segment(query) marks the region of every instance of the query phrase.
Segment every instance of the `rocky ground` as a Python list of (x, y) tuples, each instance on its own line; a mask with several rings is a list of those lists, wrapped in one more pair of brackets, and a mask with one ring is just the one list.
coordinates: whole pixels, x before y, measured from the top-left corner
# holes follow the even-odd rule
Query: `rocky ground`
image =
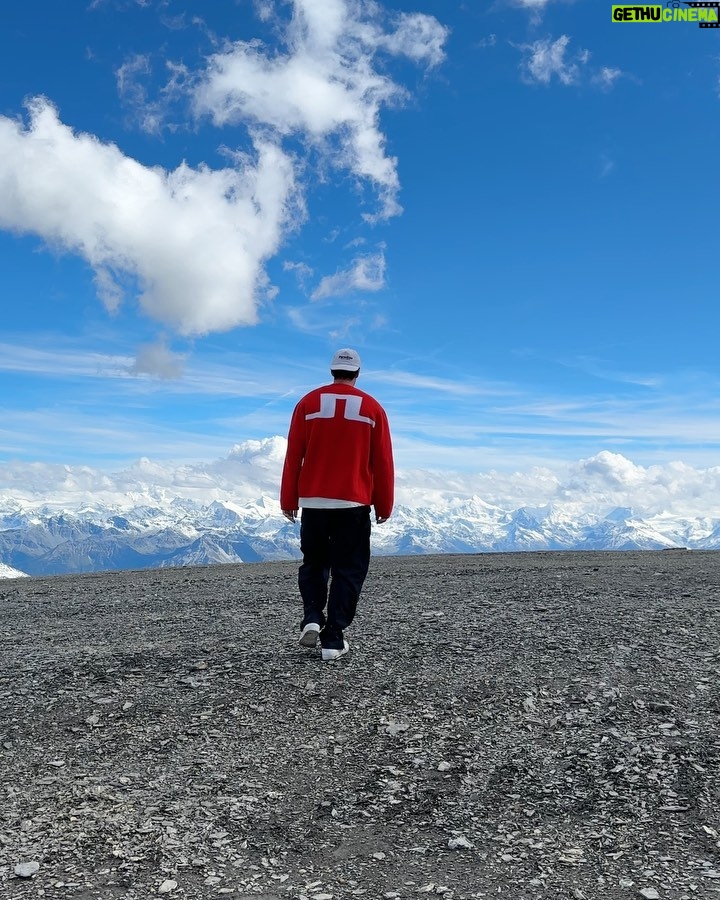
[(705, 898), (720, 895), (720, 553), (670, 551), (638, 554), (527, 554), (374, 559), (346, 657), (330, 665), (297, 646), (296, 564), (283, 563), (16, 580), (0, 583), (0, 896), (10, 898), (217, 898), (269, 900), (415, 897), (608, 900)]

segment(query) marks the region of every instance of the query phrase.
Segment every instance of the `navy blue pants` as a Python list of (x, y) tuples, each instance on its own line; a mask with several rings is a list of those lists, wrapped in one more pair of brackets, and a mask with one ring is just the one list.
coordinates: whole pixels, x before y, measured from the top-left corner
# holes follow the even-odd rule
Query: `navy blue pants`
[(298, 582), (304, 610), (301, 628), (312, 622), (321, 626), (321, 643), (324, 648), (340, 650), (343, 646), (343, 629), (351, 624), (355, 615), (358, 599), (369, 568), (371, 523), (369, 506), (336, 509), (303, 508), (301, 516), (300, 547), (304, 560), (299, 569)]

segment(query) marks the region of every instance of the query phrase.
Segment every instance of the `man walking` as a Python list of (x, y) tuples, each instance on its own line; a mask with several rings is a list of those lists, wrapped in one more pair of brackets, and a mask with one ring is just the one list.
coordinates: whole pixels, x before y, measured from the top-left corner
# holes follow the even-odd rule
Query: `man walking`
[(332, 661), (346, 654), (349, 648), (343, 632), (353, 621), (360, 592), (369, 568), (370, 552), (370, 507), (374, 505), (377, 524), (383, 524), (391, 514), (394, 497), (394, 468), (390, 433), (386, 413), (374, 398), (355, 387), (361, 364), (359, 355), (352, 349), (341, 349), (334, 354), (330, 366), (333, 383), (317, 388), (303, 397), (296, 406), (291, 421), (281, 487), (281, 507), (285, 517), (294, 522), (301, 507), (301, 551), (304, 558), (299, 570), (298, 581), (304, 613), (301, 625), (300, 645), (314, 648), (319, 637), (323, 661)]

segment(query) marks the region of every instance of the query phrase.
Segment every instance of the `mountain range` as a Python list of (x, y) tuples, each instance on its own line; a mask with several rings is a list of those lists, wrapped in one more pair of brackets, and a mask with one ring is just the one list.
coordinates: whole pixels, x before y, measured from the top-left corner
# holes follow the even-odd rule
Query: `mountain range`
[[(99, 503), (58, 510), (57, 505), (25, 504), (16, 500), (0, 501), (0, 577), (81, 573), (95, 571), (266, 561), (299, 558), (299, 526), (284, 519), (277, 501), (265, 495), (253, 502), (214, 501), (209, 503), (177, 498), (161, 503), (123, 507)], [(396, 555), (567, 550), (601, 550), (720, 549), (720, 518), (695, 518), (666, 514), (638, 518), (629, 507), (591, 513), (572, 504), (554, 504), (537, 508), (502, 509), (475, 497), (436, 508), (397, 507), (390, 521), (373, 529), (373, 552), (378, 555)]]

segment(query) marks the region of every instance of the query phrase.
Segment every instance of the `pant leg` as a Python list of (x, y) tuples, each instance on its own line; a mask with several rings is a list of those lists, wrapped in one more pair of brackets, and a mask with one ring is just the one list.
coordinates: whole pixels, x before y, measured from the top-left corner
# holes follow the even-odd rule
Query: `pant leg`
[(322, 628), (326, 622), (325, 609), (328, 593), (328, 581), (330, 574), (330, 542), (327, 513), (332, 510), (314, 509), (303, 509), (301, 515), (300, 548), (304, 558), (298, 573), (298, 584), (303, 604), (303, 618), (301, 624), (301, 629), (310, 623), (316, 623)]
[(369, 568), (370, 554), (370, 507), (363, 507), (331, 510), (330, 545), (331, 580), (328, 599), (327, 624), (321, 636), (323, 647), (340, 649), (343, 644), (343, 630), (351, 624), (355, 616), (359, 596)]

